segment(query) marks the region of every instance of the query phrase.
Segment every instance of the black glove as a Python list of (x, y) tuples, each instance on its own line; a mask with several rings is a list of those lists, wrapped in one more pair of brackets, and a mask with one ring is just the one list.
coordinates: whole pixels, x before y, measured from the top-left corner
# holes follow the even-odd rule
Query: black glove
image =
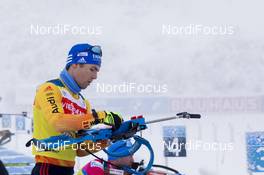
[(104, 122), (105, 124), (110, 125), (113, 127), (113, 130), (117, 130), (121, 125), (123, 121), (123, 119), (121, 115), (117, 113), (113, 112), (106, 112), (105, 110), (105, 115)]

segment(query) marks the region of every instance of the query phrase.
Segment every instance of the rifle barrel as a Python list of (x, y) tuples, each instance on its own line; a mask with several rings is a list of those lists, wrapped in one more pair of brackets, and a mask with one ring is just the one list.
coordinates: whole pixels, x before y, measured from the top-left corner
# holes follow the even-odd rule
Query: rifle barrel
[(145, 122), (147, 124), (157, 123), (160, 122), (171, 120), (182, 118), (191, 119), (200, 119), (201, 117), (201, 115), (199, 114), (190, 114), (186, 112), (184, 112), (176, 114), (176, 116), (164, 118), (157, 119)]
[(161, 122), (171, 120), (179, 118), (178, 116), (172, 116), (174, 117), (170, 117), (159, 119), (153, 120), (145, 122), (147, 124), (149, 124)]

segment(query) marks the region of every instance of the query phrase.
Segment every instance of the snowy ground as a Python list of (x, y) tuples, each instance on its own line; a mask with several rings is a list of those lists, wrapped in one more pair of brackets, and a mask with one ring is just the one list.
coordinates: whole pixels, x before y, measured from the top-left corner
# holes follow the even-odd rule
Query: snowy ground
[[(263, 37), (264, 21), (260, 19), (263, 14), (263, 1), (219, 0), (203, 0), (199, 1), (191, 0), (159, 0), (155, 1), (149, 0), (116, 0), (112, 1), (102, 0), (93, 1), (89, 0), (61, 0), (55, 1), (49, 0), (43, 1), (27, 0), (1, 0), (0, 11), (1, 28), (0, 33), (1, 66), (0, 73), (0, 113), (20, 113), (25, 110), (31, 116), (32, 106), (35, 90), (39, 84), (49, 79), (56, 78), (64, 66), (69, 48), (75, 43), (86, 42), (102, 45), (103, 51), (103, 64), (97, 79), (91, 87), (83, 92), (84, 96), (91, 100), (92, 105), (98, 108), (103, 106), (111, 110), (110, 106), (105, 105), (105, 101), (96, 104), (94, 99), (113, 97), (117, 98), (128, 97), (138, 98), (142, 96), (147, 97), (196, 98), (230, 96), (257, 96), (262, 98), (264, 91), (264, 51), (264, 42)], [(262, 100), (259, 106), (260, 110), (246, 112), (224, 113), (220, 111), (209, 113), (204, 113), (204, 118), (198, 121), (175, 121), (152, 125), (143, 135), (151, 141), (156, 153), (156, 162), (174, 167), (189, 175), (217, 175), (236, 174), (247, 175), (246, 158), (245, 131), (263, 131), (262, 118), (263, 105)], [(213, 151), (189, 150), (186, 158), (170, 158), (166, 161), (163, 156), (162, 133), (162, 125), (186, 125), (187, 133), (187, 141), (192, 142), (196, 141), (234, 143), (234, 151)], [(167, 91), (158, 93), (122, 92), (103, 92), (96, 89), (97, 84), (122, 85), (123, 83), (140, 85), (165, 86)], [(30, 156), (30, 149), (25, 149), (24, 144), (31, 136), (24, 132), (19, 132), (13, 137), (13, 141), (4, 147)], [(177, 33), (176, 28), (202, 26), (208, 29), (214, 27), (230, 31), (223, 34), (208, 34), (204, 32), (197, 34)], [(128, 110), (124, 111), (130, 114), (145, 114), (149, 109), (147, 105), (141, 112), (138, 107), (143, 104), (139, 103), (133, 106), (126, 103)], [(82, 34), (71, 31), (61, 32), (64, 26), (79, 29), (85, 27), (86, 33)], [(88, 158), (78, 159), (77, 168), (86, 163)], [(164, 110), (158, 106), (161, 101), (157, 104), (156, 111)], [(138, 153), (139, 160), (145, 154)], [(246, 103), (244, 108), (250, 108), (250, 104)], [(172, 115), (165, 112), (162, 116)], [(178, 110), (184, 110), (180, 104)], [(116, 111), (120, 108), (117, 102)], [(41, 32), (35, 29), (42, 28)], [(193, 112), (199, 112), (194, 108)]]

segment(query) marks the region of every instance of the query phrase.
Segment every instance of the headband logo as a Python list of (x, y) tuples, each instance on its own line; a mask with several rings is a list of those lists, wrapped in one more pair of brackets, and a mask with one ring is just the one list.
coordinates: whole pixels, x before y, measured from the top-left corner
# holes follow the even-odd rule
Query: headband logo
[(93, 60), (96, 61), (100, 61), (101, 57), (100, 55), (94, 54), (93, 55)]
[(86, 61), (84, 57), (83, 57), (77, 61), (77, 63), (84, 64), (86, 64)]
[(79, 56), (88, 56), (88, 52), (80, 52), (76, 55)]

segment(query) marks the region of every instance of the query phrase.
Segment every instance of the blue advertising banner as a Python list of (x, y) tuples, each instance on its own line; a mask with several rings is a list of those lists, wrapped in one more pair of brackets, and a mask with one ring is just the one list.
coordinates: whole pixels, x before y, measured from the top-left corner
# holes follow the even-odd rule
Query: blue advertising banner
[(164, 126), (163, 129), (164, 150), (164, 156), (167, 157), (186, 157), (186, 130), (185, 126)]
[(25, 117), (21, 116), (17, 116), (19, 117), (16, 117), (16, 130), (25, 130)]
[(11, 128), (11, 119), (10, 115), (4, 115), (3, 113), (2, 118), (2, 128)]
[(249, 171), (252, 172), (264, 172), (264, 132), (250, 132), (246, 133), (247, 152), (248, 168)]

